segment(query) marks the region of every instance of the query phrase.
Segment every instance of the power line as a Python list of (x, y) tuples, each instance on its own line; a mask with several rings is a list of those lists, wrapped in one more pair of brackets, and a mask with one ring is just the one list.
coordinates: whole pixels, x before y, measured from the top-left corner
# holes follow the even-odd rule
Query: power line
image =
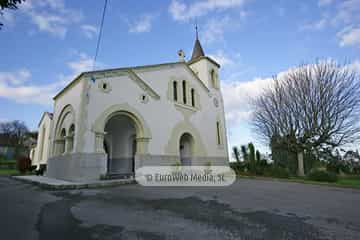
[(104, 8), (103, 9), (101, 21), (100, 25), (99, 34), (98, 36), (96, 49), (93, 63), (93, 71), (95, 70), (95, 66), (98, 53), (101, 39), (102, 35), (103, 26), (104, 22), (105, 14), (107, 6), (107, 4), (108, 0), (105, 0), (104, 4)]

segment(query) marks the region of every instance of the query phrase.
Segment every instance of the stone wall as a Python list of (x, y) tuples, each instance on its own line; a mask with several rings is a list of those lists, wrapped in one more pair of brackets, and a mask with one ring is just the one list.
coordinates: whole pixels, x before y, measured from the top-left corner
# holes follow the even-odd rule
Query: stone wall
[[(81, 182), (96, 180), (99, 180), (101, 176), (107, 174), (107, 159), (106, 154), (100, 153), (73, 153), (71, 154), (67, 154), (50, 158), (48, 161), (46, 176), (48, 177), (70, 181)], [(135, 169), (145, 166), (171, 166), (180, 162), (180, 158), (178, 156), (164, 155), (159, 155), (137, 154), (135, 157)], [(228, 166), (228, 159), (224, 157), (193, 157), (190, 161), (193, 166), (207, 165), (218, 166)]]
[[(170, 166), (181, 162), (179, 156), (165, 155), (139, 155), (139, 154), (135, 156), (135, 169), (139, 168), (143, 166)], [(209, 163), (213, 166), (228, 166), (229, 162), (227, 157), (194, 157), (188, 160), (192, 163), (189, 165), (196, 166), (202, 166), (209, 165)]]
[(48, 177), (71, 181), (80, 182), (94, 180), (99, 180), (101, 175), (106, 174), (107, 168), (107, 163), (106, 154), (100, 153), (73, 153), (52, 157), (48, 161), (46, 176)]

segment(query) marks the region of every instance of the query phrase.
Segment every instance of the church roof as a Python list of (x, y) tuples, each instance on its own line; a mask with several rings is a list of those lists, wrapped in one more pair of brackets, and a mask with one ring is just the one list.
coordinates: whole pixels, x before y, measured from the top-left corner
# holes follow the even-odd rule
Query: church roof
[(192, 54), (191, 58), (188, 62), (188, 64), (192, 64), (202, 59), (206, 59), (213, 63), (214, 64), (218, 67), (220, 68), (220, 64), (216, 62), (216, 61), (205, 55), (204, 51), (199, 40), (198, 34), (198, 30), (197, 25), (195, 26), (196, 32), (196, 38)]
[(53, 119), (53, 113), (52, 113), (45, 111), (42, 116), (38, 124), (39, 127), (41, 123), (46, 115), (48, 115), (51, 120)]
[[(189, 63), (181, 62), (170, 62), (168, 63), (155, 64), (138, 66), (128, 67), (118, 68), (89, 71), (80, 73), (78, 76), (67, 85), (58, 93), (53, 97), (53, 100), (57, 100), (56, 99), (70, 88), (84, 76), (87, 76), (101, 73), (116, 72), (125, 72), (129, 73), (129, 76), (136, 80), (139, 84), (141, 81), (141, 85), (147, 85), (144, 87), (152, 88), (146, 84), (147, 83), (140, 78), (133, 70), (148, 69), (146, 68), (162, 67), (178, 65), (184, 65), (187, 70), (197, 79), (207, 92), (209, 90), (206, 86), (191, 69), (188, 64)], [(154, 95), (158, 95), (155, 93), (154, 91)], [(155, 97), (158, 98), (158, 96)]]
[(196, 39), (193, 50), (191, 59), (189, 60), (192, 61), (199, 58), (203, 56), (205, 56), (205, 54), (202, 47), (200, 42), (198, 38), (197, 36)]

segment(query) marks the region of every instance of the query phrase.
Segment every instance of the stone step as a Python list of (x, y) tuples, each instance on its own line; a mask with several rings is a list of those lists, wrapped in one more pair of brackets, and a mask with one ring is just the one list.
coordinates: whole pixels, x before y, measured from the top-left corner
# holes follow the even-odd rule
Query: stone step
[(134, 178), (134, 173), (126, 173), (128, 174), (120, 173), (110, 173), (106, 174), (107, 175), (101, 177), (101, 180), (105, 180), (120, 179), (126, 179), (133, 180)]

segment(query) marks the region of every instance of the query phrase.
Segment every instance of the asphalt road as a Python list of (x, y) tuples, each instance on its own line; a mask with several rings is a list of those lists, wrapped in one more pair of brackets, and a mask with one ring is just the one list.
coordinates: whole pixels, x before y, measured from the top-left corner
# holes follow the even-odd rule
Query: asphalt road
[(358, 190), (272, 181), (250, 180), (239, 180), (230, 187), (218, 188), (179, 187), (175, 188), (157, 187), (143, 187), (135, 184), (110, 188), (63, 191), (46, 191), (32, 185), (19, 182), (7, 177), (0, 177), (0, 240), (33, 239), (69, 240), (94, 239), (224, 239), (302, 239), (360, 239), (360, 191)]

